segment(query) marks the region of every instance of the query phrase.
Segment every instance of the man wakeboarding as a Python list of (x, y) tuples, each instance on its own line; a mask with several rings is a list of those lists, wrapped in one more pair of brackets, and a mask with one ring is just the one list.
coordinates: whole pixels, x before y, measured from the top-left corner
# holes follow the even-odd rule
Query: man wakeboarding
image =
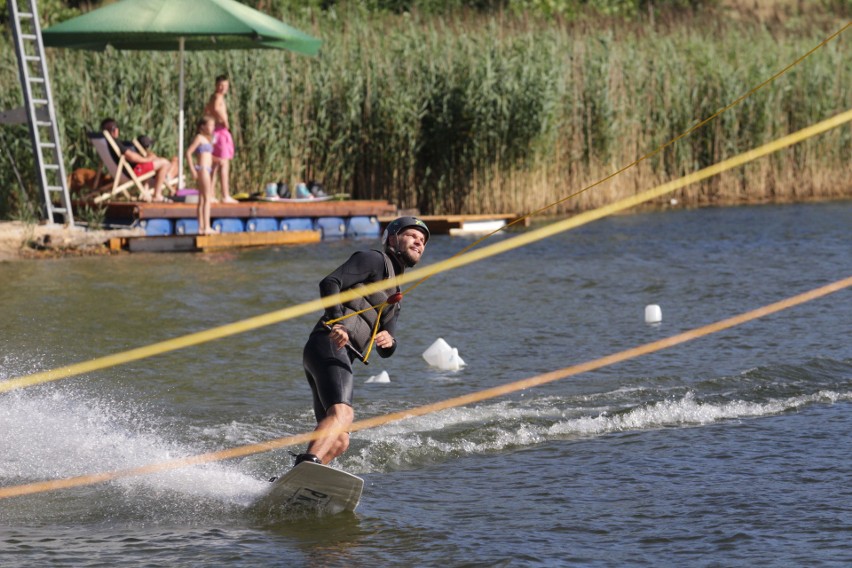
[[(395, 333), (400, 307), (401, 292), (398, 286), (394, 285), (387, 289), (343, 303), (328, 307), (311, 332), (303, 352), (303, 364), (313, 397), (313, 406), (317, 424), (318, 437), (309, 444), (305, 453), (297, 455), (295, 465), (305, 461), (327, 464), (347, 450), (349, 446), (349, 427), (355, 419), (352, 400), (354, 381), (352, 364), (357, 358), (366, 364), (363, 355), (374, 345), (381, 358), (391, 357), (397, 347)], [(430, 236), (429, 228), (422, 220), (411, 216), (402, 216), (389, 223), (382, 236), (383, 250), (358, 251), (320, 282), (320, 296), (325, 297), (371, 283), (396, 278), (420, 261)]]

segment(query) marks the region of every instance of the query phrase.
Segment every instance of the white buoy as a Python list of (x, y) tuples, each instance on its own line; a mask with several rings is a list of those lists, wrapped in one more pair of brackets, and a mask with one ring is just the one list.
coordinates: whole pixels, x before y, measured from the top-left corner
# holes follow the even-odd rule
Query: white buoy
[(423, 353), (423, 357), (429, 365), (436, 367), (442, 370), (458, 370), (466, 364), (459, 356), (457, 348), (452, 348), (443, 338), (439, 338)]
[(365, 382), (368, 383), (389, 383), (391, 382), (387, 371), (382, 371), (379, 375), (375, 375), (368, 378)]
[(661, 309), (659, 305), (652, 304), (645, 307), (645, 321), (647, 324), (660, 323), (662, 319)]

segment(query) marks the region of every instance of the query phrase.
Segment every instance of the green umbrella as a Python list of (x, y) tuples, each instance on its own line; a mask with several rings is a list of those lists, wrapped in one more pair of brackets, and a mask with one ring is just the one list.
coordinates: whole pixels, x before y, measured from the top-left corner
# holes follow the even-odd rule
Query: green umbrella
[(311, 56), (318, 54), (321, 41), (278, 20), (233, 0), (122, 0), (43, 30), (44, 46), (97, 50), (102, 50), (109, 46), (125, 50), (179, 50), (180, 79), (179, 86), (179, 146), (180, 180), (183, 174), (184, 86), (184, 50), (268, 49), (284, 49)]

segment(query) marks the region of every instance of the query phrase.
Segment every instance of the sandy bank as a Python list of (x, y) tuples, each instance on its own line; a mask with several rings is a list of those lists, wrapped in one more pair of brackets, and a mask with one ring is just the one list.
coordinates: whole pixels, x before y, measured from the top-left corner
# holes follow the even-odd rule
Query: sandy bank
[(106, 242), (112, 237), (144, 235), (144, 229), (100, 230), (87, 230), (81, 227), (66, 227), (62, 225), (38, 225), (15, 221), (1, 221), (0, 226), (0, 261), (8, 261), (32, 258), (47, 258), (65, 256), (83, 256), (109, 254)]

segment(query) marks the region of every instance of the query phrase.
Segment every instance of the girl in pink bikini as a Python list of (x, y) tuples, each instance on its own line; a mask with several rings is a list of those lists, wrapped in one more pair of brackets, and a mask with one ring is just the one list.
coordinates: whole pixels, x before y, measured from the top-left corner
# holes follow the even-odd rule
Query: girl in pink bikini
[[(211, 226), (211, 204), (214, 196), (212, 179), (213, 163), (213, 154), (215, 119), (209, 116), (204, 116), (196, 124), (196, 135), (186, 151), (186, 156), (192, 177), (197, 183), (199, 192), (198, 209), (198, 235), (208, 235), (218, 233)], [(197, 155), (197, 163), (193, 163), (193, 154)]]

